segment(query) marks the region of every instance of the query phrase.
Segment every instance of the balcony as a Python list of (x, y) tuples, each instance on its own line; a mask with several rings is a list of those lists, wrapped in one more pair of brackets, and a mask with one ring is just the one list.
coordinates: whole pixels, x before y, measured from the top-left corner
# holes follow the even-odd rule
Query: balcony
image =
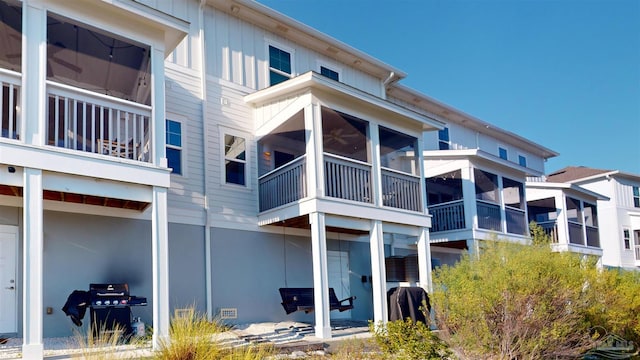
[(582, 224), (576, 223), (570, 221), (568, 222), (569, 236), (569, 243), (574, 244), (581, 245), (585, 245), (582, 228)]
[(371, 183), (371, 165), (367, 163), (331, 154), (324, 153), (325, 183), (325, 192), (326, 196), (347, 200), (369, 203), (373, 202)]
[(587, 246), (594, 247), (600, 247), (600, 246), (598, 227), (586, 226)]
[(47, 81), (48, 110), (46, 139), (48, 145), (57, 147), (144, 162), (150, 162), (152, 158), (151, 153), (152, 148), (150, 130), (151, 107), (150, 106), (100, 94), (50, 81)]
[(16, 139), (20, 139), (20, 117), (18, 105), (20, 101), (21, 91), (21, 79), (20, 74), (9, 71), (8, 70), (0, 69), (0, 86), (1, 91), (0, 96), (0, 127), (1, 131), (0, 136), (3, 138)]
[(500, 206), (493, 204), (488, 203), (483, 201), (477, 200), (477, 208), (478, 228), (499, 231), (501, 231), (501, 221)]
[(307, 197), (306, 176), (306, 157), (302, 156), (285, 165), (264, 175), (259, 178), (259, 208), (261, 212), (294, 202)]
[(558, 232), (557, 224), (556, 221), (545, 221), (543, 222), (539, 222), (538, 225), (543, 228), (544, 231), (546, 235), (550, 237), (551, 243), (555, 244), (559, 243)]
[(382, 184), (383, 204), (384, 206), (408, 210), (419, 212), (423, 210), (422, 205), (420, 187), (420, 179), (421, 178), (389, 169), (382, 169)]
[(507, 232), (512, 234), (523, 235), (528, 235), (528, 227), (527, 223), (525, 219), (525, 211), (523, 210), (507, 207), (505, 207), (506, 222)]
[(466, 227), (465, 222), (464, 204), (463, 200), (456, 201), (429, 206), (429, 211), (432, 216), (432, 225), (431, 232), (437, 232), (463, 229)]

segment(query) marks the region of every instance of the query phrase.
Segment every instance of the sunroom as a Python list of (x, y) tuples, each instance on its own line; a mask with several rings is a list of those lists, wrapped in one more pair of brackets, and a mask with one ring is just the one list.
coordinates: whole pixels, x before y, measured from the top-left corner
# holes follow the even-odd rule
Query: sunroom
[(385, 240), (392, 234), (402, 234), (416, 239), (414, 246), (418, 256), (419, 284), (426, 289), (430, 281), (430, 254), (428, 244), (428, 231), (431, 221), (425, 210), (424, 172), (421, 151), (421, 135), (423, 131), (439, 129), (442, 125), (436, 121), (384, 100), (313, 72), (310, 72), (245, 97), (245, 101), (253, 106), (258, 142), (259, 224), (309, 229), (312, 249), (315, 296), (316, 336), (323, 338), (330, 337), (329, 310), (327, 300), (326, 232), (352, 234), (367, 238), (370, 244), (374, 321), (387, 320), (385, 258)]

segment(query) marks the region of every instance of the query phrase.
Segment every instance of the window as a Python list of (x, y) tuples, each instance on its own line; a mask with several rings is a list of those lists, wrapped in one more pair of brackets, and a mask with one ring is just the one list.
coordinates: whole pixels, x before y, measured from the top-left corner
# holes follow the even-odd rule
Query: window
[(640, 208), (640, 191), (639, 187), (635, 186), (633, 188), (633, 195), (634, 207), (639, 208)]
[(450, 148), (449, 130), (446, 126), (444, 129), (438, 131), (438, 138), (439, 150), (449, 150)]
[(269, 75), (270, 85), (275, 85), (284, 81), (288, 80), (291, 76), (292, 72), (291, 59), (291, 54), (288, 52), (280, 49), (269, 44)]
[(320, 74), (324, 76), (332, 79), (336, 81), (339, 81), (339, 73), (324, 66), (321, 66), (320, 69)]
[(172, 173), (177, 174), (182, 174), (182, 141), (181, 143), (182, 135), (181, 123), (177, 121), (166, 119), (166, 155), (168, 163), (168, 167), (172, 169)]
[(518, 156), (518, 161), (519, 165), (523, 167), (527, 167), (527, 160), (525, 156), (521, 155)]
[(508, 153), (506, 148), (499, 146), (498, 149), (498, 153), (500, 158), (506, 160), (508, 160)]
[(624, 249), (627, 250), (631, 250), (630, 239), (630, 230), (628, 229), (623, 229), (623, 235)]
[(246, 186), (246, 142), (244, 138), (232, 135), (226, 134), (224, 136), (224, 149), (225, 171), (225, 182), (229, 184), (234, 184)]

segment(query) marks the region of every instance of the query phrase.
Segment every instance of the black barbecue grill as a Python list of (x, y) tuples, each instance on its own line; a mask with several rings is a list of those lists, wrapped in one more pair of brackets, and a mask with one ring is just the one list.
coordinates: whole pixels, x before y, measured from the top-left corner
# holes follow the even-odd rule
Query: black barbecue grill
[(101, 332), (112, 332), (117, 329), (123, 331), (126, 338), (132, 334), (131, 321), (131, 306), (144, 306), (148, 304), (145, 297), (130, 296), (128, 284), (122, 283), (120, 284), (90, 284), (89, 297), (90, 316), (91, 324), (94, 334)]

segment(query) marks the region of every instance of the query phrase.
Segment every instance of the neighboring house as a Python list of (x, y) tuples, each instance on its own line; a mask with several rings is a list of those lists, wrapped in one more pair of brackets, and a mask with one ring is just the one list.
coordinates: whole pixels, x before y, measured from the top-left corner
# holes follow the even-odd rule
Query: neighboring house
[(601, 234), (606, 234), (600, 226), (601, 216), (597, 202), (610, 200), (608, 198), (587, 189), (574, 184), (554, 182), (551, 178), (541, 177), (531, 177), (526, 184), (528, 216), (530, 222), (534, 222), (543, 228), (546, 234), (550, 236), (553, 249), (557, 251), (568, 251), (597, 258), (598, 264), (602, 265), (603, 250), (601, 246)]
[(464, 251), (476, 251), (481, 241), (501, 239), (525, 244), (529, 237), (525, 182), (527, 176), (538, 176), (544, 173), (544, 162), (549, 158), (557, 156), (555, 152), (515, 134), (499, 128), (406, 87), (396, 85), (389, 93), (390, 99), (445, 123), (445, 128), (436, 132), (424, 132), (425, 150), (423, 154), (428, 196), (428, 210), (433, 219), (430, 231), (432, 257), (435, 265), (455, 263)]
[(146, 318), (154, 322), (154, 342), (168, 334), (169, 321), (167, 196), (170, 182), (165, 156), (165, 80), (164, 60), (188, 32), (188, 23), (149, 7), (130, 1), (30, 1), (0, 0), (0, 195), (0, 333), (18, 335), (24, 339), (22, 357), (30, 359), (42, 358), (44, 336), (71, 335), (71, 323), (60, 309), (73, 289), (88, 290), (90, 283), (111, 282), (128, 282), (135, 293), (149, 297), (151, 305), (143, 310)]
[(637, 270), (640, 266), (640, 175), (613, 170), (604, 170), (580, 166), (576, 167), (572, 166), (557, 171), (547, 176), (547, 181), (577, 185), (581, 187), (603, 195), (597, 202), (598, 218), (601, 237), (600, 241), (603, 253), (602, 262), (604, 266), (617, 267)]

